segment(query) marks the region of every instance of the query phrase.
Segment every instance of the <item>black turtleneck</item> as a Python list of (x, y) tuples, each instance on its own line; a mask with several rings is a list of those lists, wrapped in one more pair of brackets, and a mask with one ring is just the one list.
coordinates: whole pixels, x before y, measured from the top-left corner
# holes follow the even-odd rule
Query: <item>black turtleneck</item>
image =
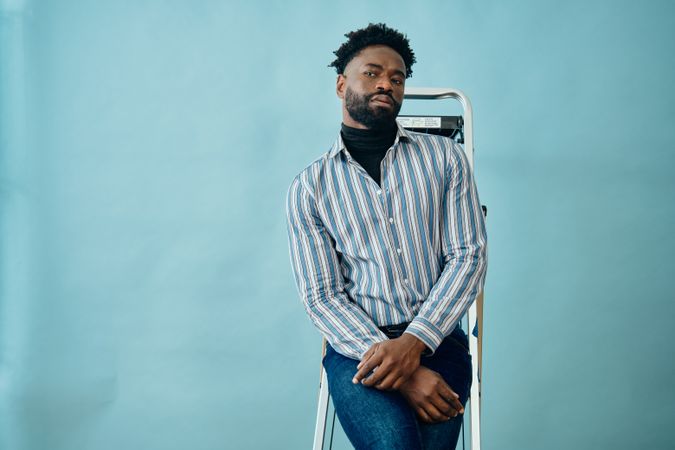
[(347, 126), (343, 123), (341, 127), (341, 135), (347, 149), (351, 155), (380, 186), (380, 164), (387, 151), (395, 141), (397, 130), (395, 122), (391, 128), (383, 129), (360, 129)]

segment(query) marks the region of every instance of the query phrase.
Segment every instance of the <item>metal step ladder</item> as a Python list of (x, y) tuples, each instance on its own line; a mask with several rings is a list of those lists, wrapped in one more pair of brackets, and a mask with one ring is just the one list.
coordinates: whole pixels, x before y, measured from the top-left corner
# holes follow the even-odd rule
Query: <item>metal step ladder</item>
[[(453, 99), (458, 101), (464, 110), (462, 116), (410, 116), (404, 115), (397, 118), (400, 124), (409, 130), (446, 135), (462, 145), (473, 172), (474, 157), (472, 108), (468, 97), (459, 90), (452, 88), (440, 88), (410, 87), (405, 90), (404, 99), (430, 100)], [(472, 359), (472, 384), (467, 408), (470, 419), (470, 450), (477, 450), (481, 449), (480, 413), (482, 345), (483, 315), (483, 295), (482, 292), (469, 309), (463, 322), (466, 327)], [(326, 373), (321, 364), (319, 397), (314, 439), (313, 450), (331, 450), (336, 418), (334, 409), (329, 415), (330, 397)], [(322, 357), (326, 350), (326, 342), (324, 338), (322, 350)], [(485, 215), (486, 208), (482, 207)]]

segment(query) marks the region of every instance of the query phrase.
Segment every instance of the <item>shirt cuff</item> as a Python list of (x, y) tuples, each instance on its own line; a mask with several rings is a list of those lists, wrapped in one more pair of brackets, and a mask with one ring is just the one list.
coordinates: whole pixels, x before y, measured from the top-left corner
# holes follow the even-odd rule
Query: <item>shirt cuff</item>
[(426, 319), (417, 316), (408, 326), (404, 332), (411, 334), (421, 340), (425, 344), (428, 349), (423, 354), (423, 356), (431, 356), (444, 339), (444, 333), (437, 327)]

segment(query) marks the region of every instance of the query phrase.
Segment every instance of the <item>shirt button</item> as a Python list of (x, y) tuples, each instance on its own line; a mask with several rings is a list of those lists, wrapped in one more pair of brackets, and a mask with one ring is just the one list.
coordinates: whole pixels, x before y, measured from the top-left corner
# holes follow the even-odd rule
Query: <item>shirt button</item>
[(398, 254), (401, 254), (402, 252), (403, 251), (399, 248), (396, 249), (396, 250)]
[(404, 281), (404, 283), (408, 284), (409, 281), (408, 278), (405, 278)]
[(376, 193), (378, 194), (376, 195), (381, 195), (382, 193), (381, 189), (380, 191), (379, 189)]
[(391, 223), (395, 222), (394, 221), (394, 220), (391, 216), (389, 219), (390, 224)]

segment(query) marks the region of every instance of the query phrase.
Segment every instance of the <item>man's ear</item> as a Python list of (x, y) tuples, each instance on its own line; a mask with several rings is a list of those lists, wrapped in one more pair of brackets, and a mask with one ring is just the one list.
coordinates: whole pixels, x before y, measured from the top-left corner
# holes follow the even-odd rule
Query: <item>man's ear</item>
[(342, 73), (337, 76), (336, 87), (336, 92), (337, 96), (341, 99), (344, 99), (345, 93), (345, 77)]

